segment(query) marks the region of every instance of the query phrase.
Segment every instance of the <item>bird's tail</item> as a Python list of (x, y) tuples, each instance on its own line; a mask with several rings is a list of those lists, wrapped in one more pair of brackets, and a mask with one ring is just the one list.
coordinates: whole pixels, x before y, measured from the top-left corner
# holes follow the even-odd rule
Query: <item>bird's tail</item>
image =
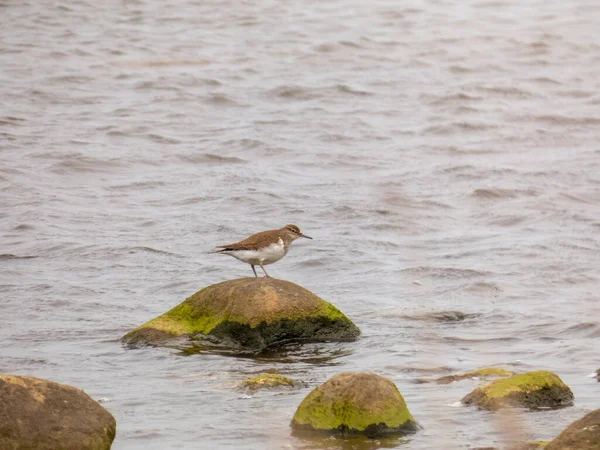
[(206, 254), (222, 254), (226, 252), (228, 250), (225, 248), (216, 248), (210, 251), (206, 252)]

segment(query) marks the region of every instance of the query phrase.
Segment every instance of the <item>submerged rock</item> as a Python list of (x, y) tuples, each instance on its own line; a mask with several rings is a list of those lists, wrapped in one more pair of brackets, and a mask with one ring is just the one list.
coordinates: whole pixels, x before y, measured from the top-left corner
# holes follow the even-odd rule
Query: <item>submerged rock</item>
[(0, 375), (0, 448), (4, 449), (67, 450), (109, 450), (116, 433), (116, 422), (112, 415), (95, 401), (82, 391), (73, 387), (46, 380), (23, 376)]
[[(510, 447), (510, 450), (540, 450), (545, 448), (548, 442), (540, 441), (535, 442), (527, 442), (522, 444), (518, 444)], [(501, 450), (496, 447), (477, 447), (475, 448), (471, 448), (468, 450)]]
[(244, 386), (252, 390), (257, 390), (263, 388), (292, 387), (300, 386), (300, 384), (292, 379), (279, 374), (274, 374), (269, 373), (265, 374), (262, 374), (256, 377), (243, 381)]
[(539, 450), (544, 449), (547, 447), (548, 443), (547, 441), (537, 441), (533, 442), (528, 442), (519, 446), (514, 449), (516, 450)]
[(515, 373), (504, 369), (498, 368), (485, 368), (470, 372), (459, 374), (444, 376), (435, 380), (436, 384), (447, 384), (469, 378), (478, 378), (485, 379), (495, 377), (507, 377), (515, 375)]
[(562, 433), (548, 444), (545, 448), (547, 450), (600, 450), (600, 408), (589, 413), (585, 416), (569, 425)]
[(466, 405), (474, 405), (486, 409), (494, 410), (506, 406), (530, 408), (554, 408), (568, 406), (573, 403), (573, 394), (557, 375), (547, 371), (538, 371), (517, 375), (504, 379), (496, 381), (476, 389), (461, 400)]
[(393, 382), (386, 378), (375, 374), (350, 372), (336, 375), (310, 393), (300, 404), (290, 424), (295, 434), (323, 433), (337, 435), (364, 435), (371, 437), (387, 434), (404, 434), (416, 431), (418, 426), (408, 409), (402, 396)]
[(123, 337), (122, 341), (132, 347), (148, 345), (166, 345), (170, 339), (186, 336), (191, 338), (206, 336), (228, 347), (261, 350), (272, 345), (292, 341), (343, 341), (356, 339), (360, 333), (359, 328), (334, 306), (305, 289), (291, 282), (269, 278), (241, 278), (220, 283), (206, 287), (166, 313), (137, 328)]

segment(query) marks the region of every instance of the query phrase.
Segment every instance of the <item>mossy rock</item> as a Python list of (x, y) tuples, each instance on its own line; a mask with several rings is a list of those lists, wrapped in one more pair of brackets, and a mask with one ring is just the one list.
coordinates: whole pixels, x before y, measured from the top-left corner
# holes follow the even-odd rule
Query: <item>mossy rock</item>
[(600, 408), (589, 413), (582, 418), (572, 423), (557, 437), (548, 444), (545, 450), (600, 450)]
[(288, 281), (260, 277), (235, 279), (206, 287), (166, 313), (137, 328), (123, 337), (123, 342), (132, 347), (151, 345), (167, 345), (171, 339), (186, 336), (192, 338), (208, 337), (227, 347), (261, 350), (273, 345), (296, 341), (340, 341), (355, 340), (360, 334), (359, 328), (334, 306), (307, 290)]
[(387, 434), (404, 434), (416, 431), (419, 427), (410, 412), (400, 392), (391, 380), (375, 374), (350, 372), (336, 375), (310, 393), (300, 404), (290, 424), (295, 434), (328, 434), (345, 436), (352, 435), (364, 435), (371, 437)]
[(244, 381), (243, 385), (251, 390), (256, 390), (264, 388), (273, 388), (286, 387), (286, 388), (299, 386), (300, 384), (292, 379), (279, 374), (266, 373), (268, 374), (263, 374)]
[(460, 374), (444, 376), (434, 381), (438, 384), (447, 384), (465, 379), (478, 378), (485, 379), (495, 377), (507, 377), (515, 375), (515, 373), (504, 369), (498, 368), (486, 368)]
[(557, 408), (572, 405), (574, 397), (569, 387), (565, 385), (559, 377), (551, 372), (545, 371), (536, 371), (512, 376), (512, 377), (496, 381), (476, 389), (461, 400), (466, 405), (474, 405), (485, 409), (494, 410), (507, 406), (533, 409), (540, 408)]
[(116, 422), (113, 416), (95, 401), (82, 391), (73, 387), (46, 380), (23, 376), (0, 375), (0, 449), (71, 450), (109, 450), (116, 433)]
[[(527, 442), (522, 444), (518, 444), (510, 447), (510, 450), (540, 450), (545, 448), (548, 442), (542, 441), (538, 441), (534, 442)], [(477, 447), (475, 448), (471, 448), (468, 450), (501, 450), (496, 447)]]
[(532, 442), (528, 442), (515, 449), (516, 450), (538, 450), (545, 449), (549, 443), (548, 441), (536, 441)]

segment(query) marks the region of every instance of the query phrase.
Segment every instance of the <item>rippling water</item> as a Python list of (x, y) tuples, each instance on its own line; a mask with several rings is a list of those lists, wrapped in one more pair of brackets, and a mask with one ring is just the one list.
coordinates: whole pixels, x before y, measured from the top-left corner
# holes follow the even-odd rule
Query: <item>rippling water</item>
[[(0, 341), (0, 372), (46, 377), (83, 388), (115, 415), (119, 426), (114, 449), (217, 448), (461, 448), (503, 444), (508, 439), (492, 414), (453, 405), (478, 384), (468, 380), (449, 385), (417, 384), (418, 379), (494, 365), (518, 371), (551, 369), (571, 386), (577, 399), (574, 408), (525, 414), (521, 419), (525, 438), (550, 439), (574, 419), (599, 406), (600, 383), (588, 375), (598, 368), (600, 335), (600, 45), (597, 40), (600, 6), (596, 0), (505, 2), (484, 0), (343, 2), (87, 1), (68, 2), (0, 0)], [(230, 258), (204, 254), (211, 246), (294, 222), (315, 240), (296, 243), (288, 256), (269, 270), (274, 276), (299, 283), (337, 305), (359, 325), (364, 335), (355, 343), (313, 345), (249, 358), (161, 349), (126, 350), (118, 341), (125, 332), (167, 310), (207, 284), (252, 274), (249, 267)], [(309, 441), (291, 437), (288, 425), (298, 403), (313, 387), (341, 371), (373, 371), (393, 379), (424, 430), (402, 441)], [(271, 368), (305, 382), (309, 387), (290, 392), (246, 394), (235, 388), (238, 381)]]

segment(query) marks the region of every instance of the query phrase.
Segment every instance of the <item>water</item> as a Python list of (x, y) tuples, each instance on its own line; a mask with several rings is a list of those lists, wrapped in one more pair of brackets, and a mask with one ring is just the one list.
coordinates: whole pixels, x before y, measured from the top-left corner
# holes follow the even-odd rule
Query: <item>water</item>
[[(56, 2), (4, 0), (0, 2), (0, 340), (0, 372), (49, 378), (82, 388), (109, 409), (119, 424), (113, 449), (280, 449), (347, 448), (464, 449), (508, 442), (496, 415), (455, 405), (479, 383), (468, 380), (449, 385), (417, 384), (415, 380), (495, 365), (518, 371), (552, 369), (574, 390), (575, 407), (524, 414), (519, 418), (525, 438), (550, 439), (568, 424), (598, 406), (600, 383), (588, 376), (600, 366), (597, 350), (600, 339), (600, 89), (599, 5), (595, 0), (509, 2), (469, 1), (359, 2), (154, 2), (149, 0)], [(269, 268), (273, 276), (296, 282), (335, 304), (356, 322), (364, 334), (356, 343), (322, 344), (250, 358), (159, 349), (126, 350), (118, 341), (127, 331), (164, 312), (207, 284), (252, 274), (249, 267), (230, 258), (204, 254), (214, 246), (288, 223), (297, 223), (314, 241), (297, 241), (286, 258)], [(360, 442), (304, 440), (290, 436), (289, 421), (302, 398), (314, 387), (342, 371), (372, 371), (394, 380), (424, 430), (404, 440)], [(307, 383), (307, 388), (289, 392), (259, 392), (251, 396), (236, 388), (239, 381), (272, 368)]]

